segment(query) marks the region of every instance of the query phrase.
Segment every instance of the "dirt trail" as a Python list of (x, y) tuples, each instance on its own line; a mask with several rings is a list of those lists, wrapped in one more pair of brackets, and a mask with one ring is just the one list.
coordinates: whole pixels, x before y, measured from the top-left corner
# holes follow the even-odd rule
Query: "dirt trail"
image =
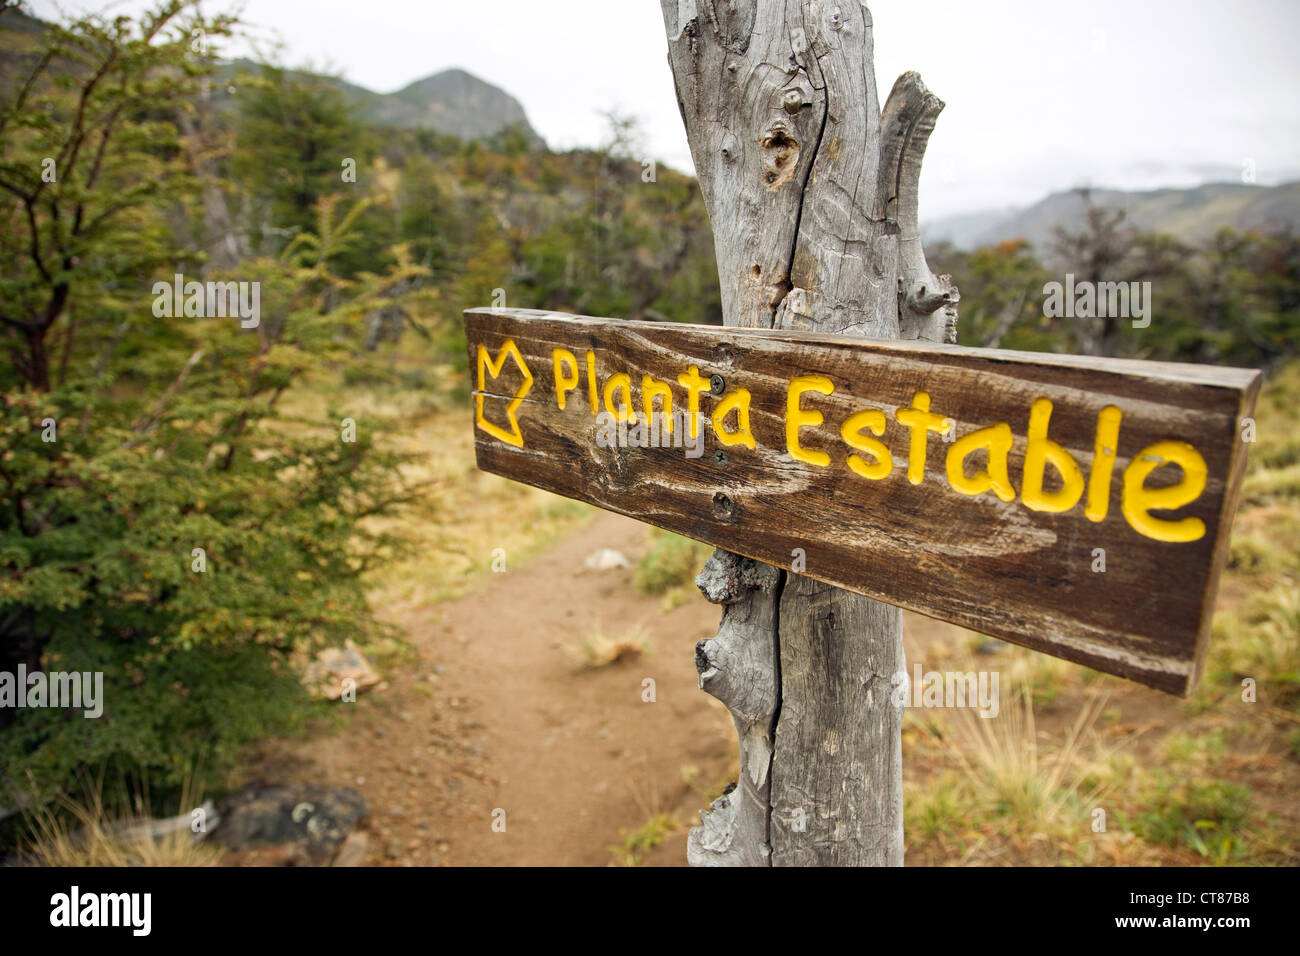
[[(475, 592), (456, 600), (393, 616), (409, 634), (419, 657), (404, 667), (387, 668), (384, 684), (347, 706), (356, 708), (337, 730), (304, 741), (271, 741), (245, 773), (250, 780), (354, 786), (371, 807), (364, 825), (367, 865), (606, 865), (616, 859), (611, 849), (660, 813), (679, 824), (661, 843), (641, 855), (642, 865), (685, 865), (686, 830), (736, 770), (735, 732), (725, 707), (698, 689), (692, 647), (716, 631), (720, 610), (695, 596), (665, 614), (660, 599), (636, 591), (631, 567), (604, 571), (585, 570), (584, 558), (602, 548), (618, 549), (634, 564), (651, 546), (647, 525), (606, 512), (541, 555), (488, 576)], [(634, 630), (648, 637), (652, 653), (592, 670), (579, 670), (570, 649), (591, 633), (617, 638)], [(926, 648), (959, 632), (948, 625), (906, 613), (905, 638), (908, 661), (922, 660)], [(645, 678), (654, 680), (654, 702), (643, 701)], [(505, 831), (492, 825), (505, 812)]]
[[(734, 730), (723, 706), (697, 689), (692, 646), (715, 632), (720, 611), (695, 595), (666, 614), (659, 599), (636, 592), (631, 568), (588, 572), (583, 559), (601, 548), (619, 549), (633, 565), (651, 546), (648, 526), (604, 512), (544, 553), (484, 578), (474, 594), (413, 610), (393, 606), (387, 616), (408, 632), (415, 650), (405, 665), (385, 667), (386, 683), (344, 707), (355, 708), (337, 728), (307, 739), (272, 741), (248, 763), (245, 780), (357, 787), (371, 811), (359, 831), (367, 842), (361, 862), (372, 865), (607, 865), (619, 858), (611, 851), (655, 818), (673, 820), (670, 834), (638, 856), (643, 865), (684, 866), (686, 833), (708, 801), (737, 772)], [(1043, 698), (1035, 704), (1036, 742), (1049, 754), (1060, 746), (1094, 692), (1106, 694), (1106, 715), (1093, 726), (1100, 739), (1122, 741), (1136, 760), (1168, 761), (1161, 748), (1167, 733), (1251, 725), (1206, 716), (1194, 727), (1179, 701), (1143, 687), (1105, 679), (1063, 663), (1044, 668), (1030, 651), (972, 653), (985, 639), (943, 623), (905, 612), (904, 639), (909, 666), (1002, 671), (1004, 704), (1027, 673)], [(937, 836), (907, 850), (912, 864), (966, 861), (1027, 863), (1076, 858), (1082, 845), (1064, 838), (1060, 847), (1000, 834), (992, 821), (953, 810), (954, 843)], [(1251, 788), (1253, 800), (1274, 816), (1283, 834), (1295, 830), (1294, 766), (1282, 744), (1255, 735), (1218, 757), (1211, 750), (1203, 757), (1221, 773)], [(597, 669), (579, 671), (569, 649), (594, 632), (615, 638), (637, 629), (649, 638), (653, 653)], [(904, 784), (913, 788), (954, 767), (950, 755), (915, 733), (905, 746)], [(1130, 840), (1109, 845), (1098, 861), (1203, 863), (1191, 850)], [(643, 701), (644, 679), (655, 680), (655, 702)], [(492, 827), (496, 810), (505, 811), (505, 830)]]
[[(308, 740), (271, 742), (246, 775), (267, 782), (297, 781), (356, 787), (369, 803), (364, 863), (377, 865), (605, 865), (616, 859), (610, 850), (658, 814), (669, 814), (680, 825), (642, 858), (643, 865), (685, 865), (686, 828), (736, 771), (734, 728), (722, 705), (697, 689), (692, 647), (716, 631), (719, 609), (696, 597), (665, 614), (659, 597), (641, 595), (633, 585), (631, 568), (590, 572), (583, 559), (600, 548), (618, 549), (634, 564), (650, 545), (647, 525), (606, 513), (538, 557), (491, 576), (471, 595), (400, 616), (418, 653), (418, 661), (386, 673), (386, 683), (348, 706), (357, 708), (338, 730)], [(648, 636), (652, 653), (594, 670), (579, 670), (570, 649), (593, 632), (616, 638), (632, 630)], [(908, 615), (908, 652), (947, 626)], [(654, 680), (654, 702), (643, 700), (645, 678)], [(505, 831), (492, 825), (505, 812)]]
[[(387, 673), (387, 686), (361, 696), (351, 717), (336, 733), (267, 754), (258, 771), (357, 787), (370, 803), (368, 864), (606, 865), (613, 859), (609, 847), (662, 811), (688, 824), (708, 801), (702, 793), (723, 783), (731, 766), (734, 735), (725, 708), (697, 689), (692, 647), (715, 631), (720, 611), (699, 598), (663, 614), (659, 598), (637, 593), (630, 568), (589, 572), (583, 559), (600, 548), (618, 548), (634, 564), (650, 545), (646, 525), (606, 513), (541, 556), (488, 577), (479, 591), (414, 614), (404, 621), (419, 652), (419, 663), (402, 673)], [(580, 672), (568, 650), (594, 631), (613, 637), (638, 629), (649, 637), (652, 654)], [(678, 830), (645, 862), (684, 863), (685, 829)], [(505, 810), (505, 831), (493, 830), (494, 810)], [(654, 702), (643, 701), (645, 678), (654, 680)]]

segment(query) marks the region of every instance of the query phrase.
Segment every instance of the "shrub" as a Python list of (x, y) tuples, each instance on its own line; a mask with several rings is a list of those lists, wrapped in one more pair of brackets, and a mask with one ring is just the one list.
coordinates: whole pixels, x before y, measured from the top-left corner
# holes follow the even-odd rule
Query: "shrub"
[(638, 563), (634, 573), (634, 583), (641, 592), (647, 594), (663, 594), (673, 588), (690, 584), (713, 550), (709, 546), (685, 537), (668, 532), (655, 531), (652, 547)]

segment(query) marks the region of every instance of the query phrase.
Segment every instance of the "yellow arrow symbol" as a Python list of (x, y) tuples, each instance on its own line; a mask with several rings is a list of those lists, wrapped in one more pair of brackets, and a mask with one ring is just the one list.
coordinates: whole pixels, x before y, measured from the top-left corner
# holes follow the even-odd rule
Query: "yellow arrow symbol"
[[(524, 443), (521, 431), (515, 413), (532, 386), (533, 378), (513, 340), (507, 339), (498, 352), (495, 361), (490, 358), (484, 344), (479, 344), (477, 352), (477, 370), (476, 425), (491, 435), (509, 444), (522, 447)], [(484, 389), (488, 373), (495, 379), (499, 377), (503, 369), (507, 356), (512, 356), (523, 375), (523, 382), (505, 409), (513, 431), (507, 431), (484, 419)]]

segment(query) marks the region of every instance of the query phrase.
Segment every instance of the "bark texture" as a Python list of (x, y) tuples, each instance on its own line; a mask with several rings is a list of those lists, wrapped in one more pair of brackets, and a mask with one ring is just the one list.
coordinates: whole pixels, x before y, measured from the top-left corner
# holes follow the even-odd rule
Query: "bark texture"
[[(925, 262), (917, 226), (917, 185), (923, 153), (942, 104), (912, 72), (900, 78), (881, 113), (874, 74), (871, 13), (857, 0), (661, 0), (677, 94), (702, 192), (713, 225), (726, 325), (954, 341), (957, 293), (948, 277), (934, 277)], [(696, 650), (702, 686), (730, 707), (740, 736), (741, 782), (719, 799), (692, 833), (687, 856), (692, 865), (902, 865), (901, 704), (890, 688), (904, 669), (899, 609), (774, 568), (767, 575), (720, 551), (697, 582), (709, 597), (726, 596), (720, 633)], [(816, 540), (802, 543), (810, 570), (819, 558)]]

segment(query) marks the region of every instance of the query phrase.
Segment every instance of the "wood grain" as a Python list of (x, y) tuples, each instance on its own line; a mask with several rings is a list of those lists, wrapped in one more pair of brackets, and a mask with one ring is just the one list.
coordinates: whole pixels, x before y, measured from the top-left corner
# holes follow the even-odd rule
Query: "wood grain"
[[(669, 529), (834, 585), (1178, 694), (1186, 694), (1198, 679), (1245, 456), (1238, 423), (1252, 412), (1260, 377), (1256, 371), (992, 350), (792, 332), (641, 323), (515, 310), (465, 312), (471, 371), (476, 372), (480, 344), (494, 360), (508, 339), (515, 343), (534, 380), (515, 412), (523, 445), (512, 445), (480, 427), (475, 430), (478, 467)], [(1030, 510), (1019, 497), (1006, 503), (989, 491), (974, 497), (953, 490), (944, 469), (949, 444), (930, 433), (922, 483), (907, 480), (910, 431), (895, 419), (896, 409), (911, 407), (917, 392), (929, 393), (932, 410), (955, 421), (957, 437), (1005, 421), (1014, 435), (1007, 472), (1020, 492), (1029, 414), (1035, 399), (1052, 401), (1048, 438), (1064, 448), (1087, 476), (1092, 470), (1098, 414), (1109, 405), (1123, 412), (1105, 520), (1089, 521), (1081, 503), (1061, 514)], [(600, 391), (610, 374), (629, 374), (636, 409), (643, 375), (671, 384), (678, 408), (687, 394), (676, 378), (694, 365), (703, 377), (723, 376), (726, 393), (748, 389), (754, 448), (718, 443), (710, 416), (719, 395), (701, 395), (705, 442), (702, 458), (688, 458), (680, 448), (599, 447), (584, 374), (563, 412), (557, 406), (552, 358), (554, 348), (594, 354)], [(1155, 540), (1137, 531), (1120, 511), (1123, 472), (1142, 450), (1159, 441), (1187, 442), (1203, 455), (1208, 477), (1202, 494), (1170, 517), (1204, 521), (1205, 535), (1188, 543)], [(889, 477), (869, 481), (850, 470), (839, 425), (854, 412), (880, 409), (888, 421), (882, 439), (895, 463)], [(801, 407), (822, 412), (825, 424), (799, 430), (801, 446), (831, 456), (826, 468), (793, 459), (786, 448), (787, 386), (795, 375), (821, 375), (833, 382), (833, 394), (806, 393)], [(507, 407), (524, 379), (510, 360), (497, 378), (487, 375), (481, 396), (486, 420), (508, 431)], [(1171, 484), (1182, 476), (1179, 468), (1166, 465), (1146, 479), (1148, 488)], [(965, 465), (968, 474), (985, 465), (978, 451)], [(1105, 551), (1105, 572), (1094, 571), (1096, 548)], [(806, 568), (794, 568), (798, 548), (804, 550)], [(723, 428), (735, 431), (734, 413)]]

